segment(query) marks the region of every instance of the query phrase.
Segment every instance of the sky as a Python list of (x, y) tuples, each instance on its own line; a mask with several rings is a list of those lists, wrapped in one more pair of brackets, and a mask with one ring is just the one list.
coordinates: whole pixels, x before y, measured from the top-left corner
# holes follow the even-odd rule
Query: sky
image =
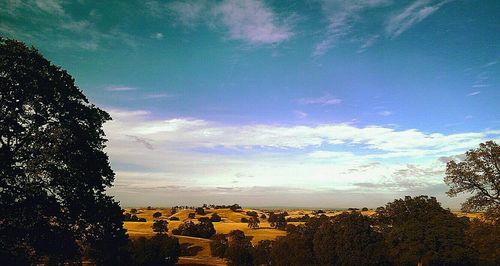
[(500, 1), (368, 0), (328, 0), (278, 1), (243, 0), (201, 1), (134, 1), (0, 0), (0, 34), (34, 46), (53, 63), (67, 70), (90, 101), (110, 113), (113, 119), (104, 126), (109, 143), (106, 149), (116, 176), (113, 188), (108, 190), (124, 206), (160, 206), (239, 203), (244, 206), (282, 206), (336, 208), (349, 207), (376, 207), (406, 195), (435, 195), (445, 207), (458, 208), (464, 197), (450, 198), (446, 196), (447, 187), (443, 181), (447, 161), (464, 159), (464, 152), (487, 140), (500, 140)]

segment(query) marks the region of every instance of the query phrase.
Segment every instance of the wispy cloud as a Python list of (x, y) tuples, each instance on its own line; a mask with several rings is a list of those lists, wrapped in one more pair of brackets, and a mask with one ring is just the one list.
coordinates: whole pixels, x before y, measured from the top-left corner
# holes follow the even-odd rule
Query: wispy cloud
[(342, 103), (342, 99), (333, 96), (326, 94), (328, 95), (320, 96), (322, 97), (303, 98), (297, 99), (297, 103), (301, 104), (302, 105), (310, 105), (308, 104), (317, 105), (336, 105)]
[(163, 33), (159, 32), (156, 33), (151, 36), (153, 39), (162, 40), (164, 37)]
[[(359, 19), (358, 14), (365, 9), (374, 8), (388, 5), (392, 2), (389, 0), (369, 0), (347, 1), (333, 1), (325, 0), (321, 2), (323, 12), (328, 22), (328, 26), (326, 31), (325, 38), (314, 46), (313, 56), (320, 56), (326, 53), (331, 48), (334, 46), (336, 41), (350, 33), (357, 19)], [(361, 47), (359, 51), (365, 51), (369, 46), (373, 45), (378, 37), (371, 36), (371, 38), (367, 39)]]
[(256, 44), (261, 44), (278, 43), (290, 39), (293, 35), (289, 25), (287, 25), (282, 21), (278, 17), (264, 2), (257, 0), (243, 0), (239, 1), (225, 1), (214, 9), (216, 13), (221, 15), (223, 24), (224, 23), (229, 31), (230, 38), (240, 40), (244, 40)]
[(476, 91), (472, 92), (466, 95), (469, 96), (475, 96), (481, 93), (481, 91)]
[(387, 24), (385, 29), (388, 36), (392, 38), (398, 37), (398, 36), (423, 20), (441, 8), (445, 4), (449, 2), (448, 0), (443, 1), (423, 0), (417, 0), (401, 12), (395, 15), (388, 20)]
[[(206, 24), (211, 25), (213, 30), (221, 27), (227, 30), (227, 35), (229, 39), (240, 40), (254, 45), (263, 44), (271, 44), (280, 43), (290, 39), (294, 34), (292, 30), (291, 15), (286, 15), (282, 17), (272, 10), (264, 1), (256, 0), (247, 0), (235, 1), (228, 0), (220, 2), (210, 2), (200, 1), (186, 2), (178, 1), (167, 4), (165, 8), (170, 11), (181, 24), (187, 26), (192, 27), (197, 25), (202, 21)], [(152, 5), (156, 14), (161, 5), (157, 4)]]
[(384, 116), (389, 116), (393, 114), (391, 111), (389, 111), (385, 110), (387, 111), (382, 111), (378, 112), (379, 115)]
[(292, 113), (294, 113), (296, 117), (302, 119), (308, 116), (309, 115), (305, 112), (299, 110), (296, 110)]
[(137, 88), (125, 86), (116, 86), (110, 85), (105, 87), (105, 90), (115, 92), (129, 91), (133, 91), (137, 90)]

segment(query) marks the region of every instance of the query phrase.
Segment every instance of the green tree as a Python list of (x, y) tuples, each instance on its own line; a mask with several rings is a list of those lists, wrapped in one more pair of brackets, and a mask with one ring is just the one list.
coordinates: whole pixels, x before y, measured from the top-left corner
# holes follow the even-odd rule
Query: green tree
[(493, 141), (488, 141), (485, 143), (481, 143), (477, 149), (473, 149), (466, 152), (466, 157), (464, 161), (459, 162), (449, 161), (446, 168), (446, 175), (444, 179), (445, 183), (451, 187), (446, 194), (453, 197), (460, 193), (466, 193), (473, 194), (462, 205), (462, 210), (467, 212), (472, 211), (486, 211), (487, 217), (498, 222), (500, 219), (500, 146)]
[(473, 257), (467, 244), (465, 232), (468, 226), (468, 219), (464, 217), (459, 218), (448, 210), (442, 208), (434, 197), (420, 196), (412, 198), (408, 196), (403, 199), (399, 199), (387, 204), (386, 207), (377, 211), (377, 218), (384, 234), (389, 256), (393, 263), (397, 265), (414, 265), (418, 263), (424, 265), (471, 265)]
[(211, 255), (216, 257), (223, 258), (225, 255), (228, 245), (228, 240), (225, 234), (217, 234), (213, 236), (212, 235), (210, 245)]
[(259, 228), (260, 220), (255, 216), (256, 217), (252, 216), (248, 219), (248, 227), (252, 229), (256, 229)]
[(50, 63), (36, 50), (14, 40), (0, 38), (0, 209), (0, 254), (2, 263), (5, 257), (34, 264), (42, 259), (51, 263), (80, 262), (82, 246), (98, 264), (118, 264), (127, 256), (125, 247), (128, 241), (123, 225), (122, 210), (112, 197), (105, 194), (105, 189), (113, 184), (114, 174), (109, 164), (108, 157), (103, 151), (106, 141), (102, 127), (103, 123), (111, 119), (107, 113), (91, 104), (74, 83), (74, 79), (64, 70)]

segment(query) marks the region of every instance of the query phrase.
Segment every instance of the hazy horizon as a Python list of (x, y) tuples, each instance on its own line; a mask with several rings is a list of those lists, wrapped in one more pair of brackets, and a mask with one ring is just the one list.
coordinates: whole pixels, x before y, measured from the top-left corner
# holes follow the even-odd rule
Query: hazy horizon
[(102, 2), (44, 0), (23, 2), (7, 1), (0, 3), (0, 34), (33, 45), (54, 64), (68, 70), (89, 100), (110, 113), (114, 119), (103, 126), (109, 141), (106, 150), (116, 175), (114, 187), (108, 190), (124, 206), (159, 206), (239, 203), (243, 206), (288, 206), (322, 208), (376, 207), (406, 195), (433, 195), (446, 207), (456, 210), (467, 195), (452, 199), (446, 196), (447, 187), (443, 181), (447, 161), (464, 159), (464, 152), (488, 140), (500, 141), (500, 1), (441, 1), (425, 0), (403, 1), (379, 0), (344, 1), (166, 1), (110, 1)]

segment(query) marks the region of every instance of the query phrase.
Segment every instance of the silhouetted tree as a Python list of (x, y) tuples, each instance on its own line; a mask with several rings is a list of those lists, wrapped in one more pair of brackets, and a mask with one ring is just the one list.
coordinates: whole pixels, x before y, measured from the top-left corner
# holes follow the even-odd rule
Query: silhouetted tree
[(198, 207), (197, 209), (196, 207), (195, 213), (199, 215), (205, 215), (205, 211), (204, 208), (200, 207)]
[(211, 237), (210, 247), (211, 253), (211, 255), (216, 257), (223, 258), (225, 255), (228, 245), (228, 240), (225, 234), (215, 234), (215, 235)]
[(140, 266), (162, 266), (175, 265), (177, 262), (180, 255), (181, 250), (180, 245), (178, 239), (173, 237), (169, 237), (165, 234), (159, 235), (159, 234), (149, 239), (144, 237), (140, 237), (140, 238), (131, 242), (131, 249), (133, 257), (133, 264)]
[(130, 211), (131, 214), (134, 215), (138, 213), (138, 210), (134, 208), (133, 207)]
[(205, 219), (200, 219), (200, 223), (196, 224), (189, 220), (184, 221), (177, 229), (172, 230), (172, 233), (176, 235), (183, 235), (188, 236), (205, 238), (209, 238), (215, 234), (216, 232), (212, 222), (206, 217), (202, 217)]
[(240, 220), (241, 223), (248, 223), (249, 219), (245, 217), (242, 217)]
[(392, 262), (398, 265), (413, 265), (420, 263), (427, 265), (467, 265), (471, 264), (472, 256), (465, 237), (465, 231), (468, 225), (468, 219), (464, 217), (460, 218), (456, 216), (448, 210), (443, 209), (434, 197), (420, 196), (413, 198), (408, 196), (403, 199), (399, 199), (387, 204), (384, 209), (377, 212), (377, 217), (384, 234), (387, 247)]
[(188, 216), (189, 219), (194, 219), (196, 214), (194, 213), (189, 213)]
[(168, 232), (168, 222), (165, 220), (155, 220), (153, 223), (152, 228), (154, 232), (160, 235), (161, 235)]
[(255, 266), (260, 266), (264, 265), (266, 266), (271, 265), (272, 261), (271, 260), (271, 254), (272, 248), (274, 241), (266, 240), (262, 240), (257, 243), (257, 244), (253, 249), (252, 255), (253, 259), (253, 262)]
[(315, 233), (313, 242), (316, 259), (322, 265), (389, 265), (385, 255), (385, 250), (383, 238), (381, 234), (374, 231), (372, 227), (372, 220), (368, 217), (364, 216), (357, 212), (351, 213), (343, 213), (334, 217), (331, 221), (323, 223)]
[(248, 219), (248, 227), (252, 229), (255, 229), (259, 228), (260, 221), (259, 220), (257, 217), (252, 217), (254, 216), (250, 217), (250, 219)]
[(102, 128), (103, 123), (111, 119), (107, 113), (91, 104), (74, 83), (74, 79), (64, 70), (51, 64), (36, 50), (16, 41), (0, 38), (0, 209), (0, 261), (28, 262), (34, 265), (42, 259), (51, 264), (70, 262), (78, 263), (81, 259), (81, 250), (85, 250), (97, 264), (121, 264), (126, 258), (127, 237), (123, 228), (123, 216), (120, 206), (110, 197), (105, 194), (105, 189), (112, 186), (114, 175), (104, 150), (106, 140)]
[(457, 163), (454, 160), (447, 162), (445, 182), (450, 188), (447, 194), (453, 197), (460, 193), (468, 193), (473, 194), (462, 205), (462, 210), (467, 212), (472, 211), (486, 211), (487, 217), (498, 222), (500, 221), (500, 146), (493, 141), (488, 141), (485, 143), (481, 143), (478, 149), (469, 150), (466, 154), (465, 160)]
[(270, 213), (268, 220), (268, 223), (269, 221), (271, 227), (282, 230), (285, 230), (287, 223), (284, 214), (280, 214)]
[(467, 232), (467, 239), (477, 256), (476, 265), (487, 266), (493, 266), (500, 265), (500, 224), (496, 223), (497, 224), (482, 221), (476, 218), (472, 220), (469, 230)]
[(253, 265), (252, 249), (252, 245), (249, 239), (245, 235), (243, 231), (239, 230), (232, 230), (228, 235), (228, 246), (226, 251), (225, 256), (228, 261), (228, 265), (233, 266), (238, 266)]
[(154, 219), (157, 219), (161, 217), (162, 215), (162, 213), (160, 212), (156, 212), (152, 215)]
[(220, 222), (222, 220), (220, 216), (216, 213), (213, 213), (211, 216), (210, 220), (213, 222)]

